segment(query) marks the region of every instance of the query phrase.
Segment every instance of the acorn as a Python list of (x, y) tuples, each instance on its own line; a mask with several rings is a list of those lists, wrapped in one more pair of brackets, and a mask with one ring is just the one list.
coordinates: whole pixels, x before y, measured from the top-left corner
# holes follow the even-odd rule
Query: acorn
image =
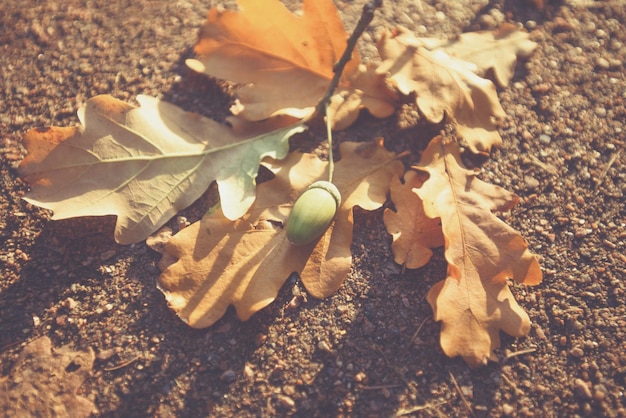
[(287, 223), (286, 230), (288, 240), (295, 245), (306, 245), (318, 239), (325, 231), (333, 220), (338, 208), (341, 203), (341, 194), (335, 185), (327, 181), (317, 181), (309, 186), (305, 192), (296, 200)]

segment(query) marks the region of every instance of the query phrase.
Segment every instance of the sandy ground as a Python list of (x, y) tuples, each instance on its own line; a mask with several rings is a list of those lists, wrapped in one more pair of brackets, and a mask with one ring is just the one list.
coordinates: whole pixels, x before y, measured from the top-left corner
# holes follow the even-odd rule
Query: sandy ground
[[(8, 375), (24, 345), (40, 336), (50, 336), (54, 347), (94, 348), (98, 359), (79, 392), (94, 403), (96, 416), (464, 416), (626, 416), (626, 371), (625, 244), (626, 232), (624, 147), (626, 116), (626, 8), (623, 1), (573, 1), (547, 5), (543, 12), (522, 1), (388, 1), (361, 45), (364, 56), (374, 56), (371, 41), (376, 27), (402, 25), (420, 34), (449, 37), (465, 31), (494, 28), (502, 21), (521, 22), (540, 45), (531, 59), (519, 65), (512, 85), (498, 93), (509, 118), (500, 126), (505, 145), (485, 164), (481, 177), (519, 194), (522, 202), (504, 219), (522, 233), (541, 260), (545, 280), (539, 287), (513, 289), (534, 323), (529, 337), (517, 340), (504, 336), (500, 361), (480, 370), (470, 370), (461, 360), (445, 358), (438, 345), (439, 329), (424, 298), (430, 286), (445, 277), (445, 264), (441, 250), (426, 268), (405, 272), (391, 260), (390, 241), (382, 224), (382, 211), (356, 214), (357, 233), (353, 244), (354, 268), (341, 290), (325, 301), (309, 298), (296, 276), (288, 280), (274, 303), (244, 324), (231, 311), (213, 327), (201, 331), (188, 328), (170, 312), (156, 286), (158, 255), (142, 244), (119, 246), (112, 241), (113, 219), (79, 219), (51, 222), (47, 213), (19, 199), (28, 188), (17, 177), (16, 167), (25, 153), (20, 144), (23, 133), (34, 127), (77, 124), (76, 108), (88, 98), (103, 92), (131, 102), (137, 94), (160, 96), (184, 108), (222, 121), (234, 94), (228, 85), (191, 74), (184, 66), (210, 3), (197, 1), (12, 1), (0, 4), (0, 176), (0, 375)], [(383, 135), (392, 149), (420, 149), (437, 130), (415, 124), (415, 110), (407, 107), (388, 120), (378, 121), (365, 116), (351, 129), (338, 135), (337, 140), (367, 140)], [(337, 3), (351, 30), (363, 1)], [(208, 207), (204, 198), (182, 214), (195, 222)]]

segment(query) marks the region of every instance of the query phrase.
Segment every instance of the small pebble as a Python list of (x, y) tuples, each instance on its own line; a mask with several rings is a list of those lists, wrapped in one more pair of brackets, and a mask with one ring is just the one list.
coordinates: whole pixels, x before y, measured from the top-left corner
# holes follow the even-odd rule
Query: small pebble
[(610, 68), (610, 64), (608, 60), (602, 57), (598, 57), (595, 63), (598, 68), (603, 69), (605, 70)]
[(296, 390), (294, 386), (292, 385), (284, 385), (282, 388), (283, 393), (286, 395), (291, 396), (295, 394), (296, 392)]
[(532, 190), (536, 189), (540, 185), (539, 181), (535, 178), (531, 176), (525, 176), (524, 180), (527, 188), (531, 190)]
[(503, 415), (507, 416), (511, 416), (513, 415), (515, 411), (514, 407), (506, 403), (502, 405), (502, 409)]
[(291, 397), (284, 395), (279, 395), (278, 398), (279, 406), (285, 409), (291, 409), (295, 407), (295, 402)]
[(254, 377), (254, 371), (252, 367), (249, 363), (246, 363), (244, 367), (244, 375), (246, 378), (251, 379)]
[(608, 390), (605, 386), (601, 384), (596, 384), (598, 385), (594, 385), (594, 389), (593, 396), (594, 400), (599, 402), (600, 401), (604, 400), (608, 394)]
[(367, 376), (365, 372), (361, 371), (357, 373), (356, 373), (354, 377), (354, 380), (359, 383), (362, 383), (366, 381), (367, 380)]
[(573, 347), (569, 352), (572, 357), (578, 358), (582, 358), (584, 355), (584, 351), (579, 347)]
[(236, 379), (236, 371), (232, 370), (229, 369), (222, 373), (220, 377), (220, 380), (225, 382), (227, 383), (231, 383), (235, 381)]
[(325, 341), (323, 340), (318, 343), (318, 349), (326, 353), (332, 353), (333, 351), (329, 344)]
[(585, 399), (591, 399), (592, 397), (592, 393), (588, 385), (582, 379), (578, 378), (574, 381), (573, 389), (574, 393), (580, 398)]

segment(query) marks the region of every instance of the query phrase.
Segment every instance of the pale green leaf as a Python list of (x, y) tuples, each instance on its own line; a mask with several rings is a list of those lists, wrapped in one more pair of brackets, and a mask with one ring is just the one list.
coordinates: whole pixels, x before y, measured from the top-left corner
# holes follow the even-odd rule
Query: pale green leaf
[(212, 181), (217, 181), (225, 215), (232, 220), (242, 216), (254, 202), (256, 178), (260, 161), (266, 157), (281, 159), (288, 153), (290, 136), (305, 129), (301, 123), (274, 130), (274, 121), (247, 126), (245, 135), (230, 127), (148, 96), (138, 96), (141, 107), (135, 107), (106, 95), (91, 98), (78, 112), (82, 126), (74, 128), (33, 129), (24, 136), (29, 154), (20, 167), (20, 173), (33, 187), (25, 198), (28, 202), (54, 211), (53, 220), (83, 216), (118, 215), (115, 240), (124, 244), (141, 241), (202, 195)]

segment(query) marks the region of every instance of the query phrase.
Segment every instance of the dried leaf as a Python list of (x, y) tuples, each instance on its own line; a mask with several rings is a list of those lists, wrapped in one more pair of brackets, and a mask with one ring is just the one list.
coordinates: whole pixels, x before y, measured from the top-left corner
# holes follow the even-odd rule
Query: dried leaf
[(91, 372), (95, 358), (94, 350), (80, 351), (73, 351), (66, 346), (53, 351), (50, 339), (46, 337), (42, 337), (31, 342), (24, 348), (10, 374), (0, 380), (0, 415), (9, 417), (13, 416), (80, 417), (88, 417), (97, 412), (95, 405), (87, 398), (77, 394), (80, 387)]
[(425, 216), (422, 201), (414, 190), (422, 186), (424, 180), (416, 171), (407, 171), (404, 176), (404, 183), (400, 182), (399, 178), (394, 178), (391, 187), (391, 199), (397, 211), (385, 208), (384, 221), (387, 230), (393, 237), (392, 249), (394, 256), (395, 262), (411, 269), (415, 269), (424, 266), (430, 259), (432, 255), (431, 249), (443, 246), (444, 240), (439, 219), (432, 219)]
[(158, 283), (173, 310), (190, 326), (198, 328), (211, 326), (223, 315), (229, 305), (234, 305), (240, 318), (245, 320), (273, 301), (283, 283), (292, 272), (300, 272), (304, 285), (314, 297), (323, 298), (333, 293), (341, 284), (350, 270), (353, 221), (353, 207), (357, 205), (367, 210), (377, 209), (384, 203), (391, 178), (402, 173), (402, 164), (383, 148), (381, 143), (375, 145), (343, 143), (341, 147), (342, 159), (335, 166), (334, 182), (343, 196), (343, 202), (337, 213), (334, 223), (318, 241), (305, 246), (294, 246), (288, 242), (284, 228), (294, 201), (312, 182), (327, 177), (328, 164), (309, 154), (292, 153), (282, 162), (273, 161), (267, 165), (275, 174), (275, 178), (258, 186), (257, 199), (249, 212), (242, 218), (233, 222), (226, 219), (217, 212), (182, 230), (166, 244), (166, 253), (178, 260), (172, 264), (168, 260)]
[(398, 37), (402, 38), (405, 42), (416, 47), (423, 47), (431, 51), (440, 50), (451, 56), (476, 65), (475, 71), (477, 75), (486, 78), (493, 72), (494, 80), (499, 87), (506, 87), (513, 78), (516, 64), (519, 58), (526, 58), (530, 56), (538, 45), (529, 39), (529, 35), (522, 27), (509, 23), (503, 23), (496, 31), (483, 31), (462, 33), (458, 38), (452, 40), (435, 38), (415, 38), (405, 30), (401, 29), (402, 33)]
[(445, 256), (448, 263), (448, 277), (434, 286), (428, 294), (427, 298), (433, 310), (435, 320), (442, 322), (441, 345), (445, 353), (451, 357), (461, 355), (470, 366), (478, 366), (486, 363), (488, 359), (496, 359), (493, 350), (500, 346), (499, 330), (518, 337), (526, 335), (531, 327), (529, 317), (516, 302), (507, 284), (507, 277), (525, 285), (534, 285), (540, 283), (542, 275), (537, 259), (528, 249), (525, 240), (514, 230), (494, 215), (492, 211), (507, 211), (518, 202), (517, 196), (501, 188), (479, 180), (474, 171), (466, 169), (462, 164), (457, 143), (435, 138), (424, 153), (417, 169), (424, 171), (430, 176), (416, 192), (423, 199), (425, 214), (431, 218), (440, 218), (445, 238)]
[[(348, 38), (335, 5), (331, 0), (304, 0), (302, 17), (292, 14), (279, 0), (238, 0), (239, 11), (211, 9), (201, 31), (194, 50), (199, 59), (187, 60), (188, 66), (195, 71), (219, 78), (236, 82), (244, 85), (238, 92), (239, 100), (231, 109), (234, 114), (249, 120), (260, 120), (279, 114), (285, 114), (299, 118), (309, 115), (326, 90), (333, 75), (333, 67), (345, 50)], [(374, 68), (361, 65), (358, 53), (354, 53), (344, 70), (339, 87), (332, 103), (335, 115), (333, 125), (335, 129), (343, 129), (355, 121), (361, 108), (367, 108), (375, 117), (387, 117), (395, 111), (395, 95), (386, 85), (384, 75), (376, 73)]]
[(35, 129), (24, 135), (29, 154), (19, 167), (20, 175), (33, 186), (25, 198), (28, 202), (54, 211), (53, 219), (87, 216), (118, 215), (114, 239), (123, 244), (141, 241), (166, 222), (179, 211), (192, 204), (216, 179), (223, 199), (222, 205), (225, 215), (235, 220), (245, 213), (254, 200), (256, 177), (260, 161), (265, 157), (284, 158), (289, 148), (288, 139), (292, 135), (305, 129), (299, 124), (272, 131), (275, 121), (258, 124), (253, 129), (247, 127), (246, 136), (238, 134), (238, 130), (224, 125), (147, 96), (137, 97), (141, 107), (137, 108), (104, 94), (90, 99), (78, 112), (83, 127)]
[(506, 87), (513, 78), (518, 58), (528, 58), (538, 45), (529, 39), (529, 34), (524, 30), (513, 24), (504, 23), (495, 31), (470, 32), (460, 35), (458, 39), (451, 42), (443, 48), (445, 52), (452, 56), (475, 64), (478, 68), (477, 74), (486, 78), (489, 72), (493, 70), (494, 80), (499, 87)]
[(378, 71), (387, 72), (392, 83), (405, 95), (415, 93), (417, 106), (429, 122), (438, 123), (447, 117), (456, 124), (457, 134), (466, 141), (472, 152), (489, 152), (491, 147), (501, 145), (501, 138), (496, 128), (495, 121), (506, 116), (499, 102), (495, 85), (489, 80), (480, 77), (476, 74), (477, 68), (474, 64), (450, 56), (440, 49), (430, 51), (416, 43), (415, 38), (409, 32), (401, 32), (397, 35), (384, 34), (378, 44), (379, 52), (384, 61)]

